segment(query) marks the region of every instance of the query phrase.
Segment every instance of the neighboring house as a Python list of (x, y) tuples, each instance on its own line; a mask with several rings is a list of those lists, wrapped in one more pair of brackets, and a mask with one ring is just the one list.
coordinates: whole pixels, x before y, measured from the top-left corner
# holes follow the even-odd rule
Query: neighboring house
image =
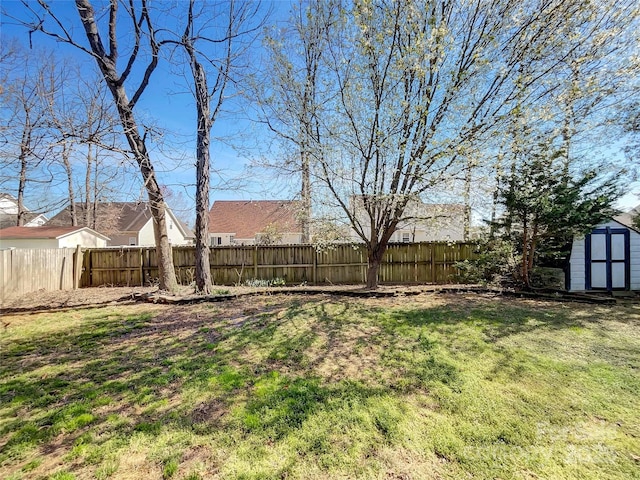
[[(85, 213), (85, 205), (81, 203), (76, 203), (76, 216), (78, 223), (85, 223), (88, 217), (88, 222), (94, 229), (111, 238), (107, 246), (155, 246), (155, 240), (152, 215), (148, 202), (103, 202), (90, 206), (91, 211)], [(192, 245), (195, 238), (193, 232), (176, 217), (171, 210), (167, 207), (167, 230), (169, 241), (172, 245)], [(53, 226), (70, 226), (72, 222), (69, 207), (66, 208), (53, 217), (47, 224)], [(95, 215), (95, 221), (91, 220)]]
[(612, 290), (640, 290), (640, 232), (632, 223), (633, 211), (615, 217), (609, 221), (599, 225), (583, 238), (576, 238), (573, 243), (571, 252), (568, 285), (569, 291)]
[[(409, 202), (405, 209), (404, 218), (390, 238), (391, 243), (397, 242), (402, 243), (448, 241), (464, 241), (464, 222), (466, 207), (461, 204), (427, 204), (417, 200)], [(364, 228), (365, 233), (369, 233), (367, 227), (370, 221), (360, 197), (352, 197), (350, 206), (356, 218)], [(352, 229), (351, 236), (354, 242), (362, 242), (361, 238)]]
[(20, 227), (15, 226), (0, 230), (0, 248), (25, 248), (36, 249), (59, 248), (74, 248), (78, 246), (85, 247), (101, 248), (106, 246), (109, 238), (87, 227), (62, 227), (54, 226)]
[(266, 201), (214, 201), (209, 214), (209, 234), (211, 246), (267, 244), (301, 244), (302, 232), (297, 216), (301, 206), (300, 201), (274, 200)]
[[(0, 193), (0, 229), (7, 228), (13, 226), (17, 226), (18, 218), (18, 201), (12, 195), (5, 193)], [(47, 221), (47, 219), (43, 214), (27, 211), (23, 213), (24, 221), (24, 226), (28, 227), (32, 227), (44, 225)]]

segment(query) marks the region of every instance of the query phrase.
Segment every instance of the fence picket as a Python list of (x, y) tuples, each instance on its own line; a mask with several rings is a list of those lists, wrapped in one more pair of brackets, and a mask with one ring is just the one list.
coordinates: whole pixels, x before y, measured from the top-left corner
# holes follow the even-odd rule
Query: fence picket
[[(82, 287), (108, 285), (142, 285), (154, 282), (158, 274), (155, 247), (123, 247), (122, 248), (86, 249), (82, 251), (82, 258), (73, 260), (75, 249), (47, 249), (39, 251), (27, 249), (0, 250), (0, 268), (3, 300), (11, 295), (23, 294), (43, 288), (47, 290), (70, 289), (74, 287), (74, 269), (79, 274), (77, 265), (82, 265), (79, 283)], [(313, 245), (257, 246), (238, 246), (216, 247), (211, 249), (210, 264), (213, 282), (218, 285), (240, 284), (252, 278), (259, 279), (281, 278), (288, 284), (310, 283), (317, 284), (356, 284), (366, 282), (367, 254), (364, 245), (344, 245), (318, 252)], [(380, 268), (379, 283), (410, 284), (433, 283), (437, 284), (454, 283), (456, 272), (455, 263), (475, 256), (473, 244), (463, 243), (390, 244)], [(173, 247), (173, 255), (178, 281), (183, 284), (194, 282), (195, 262), (195, 247)]]

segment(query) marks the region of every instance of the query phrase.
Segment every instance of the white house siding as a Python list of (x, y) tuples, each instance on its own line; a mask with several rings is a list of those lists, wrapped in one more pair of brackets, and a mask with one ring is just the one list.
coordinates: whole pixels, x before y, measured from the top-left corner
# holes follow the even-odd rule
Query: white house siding
[(47, 222), (47, 218), (43, 215), (39, 215), (30, 221), (26, 223), (25, 224), (24, 226), (30, 227), (34, 227), (43, 226)]
[(237, 243), (234, 234), (230, 233), (210, 233), (209, 236), (210, 242), (210, 246), (214, 247), (219, 246), (227, 246), (232, 244), (232, 238), (236, 241), (233, 243)]
[(16, 202), (10, 199), (6, 198), (0, 198), (0, 212), (7, 214), (18, 214), (18, 210)]
[[(194, 243), (183, 236), (176, 220), (170, 212), (167, 216), (167, 232), (170, 244), (175, 246), (182, 245), (191, 245)], [(153, 226), (153, 219), (150, 218), (144, 226), (140, 230), (138, 234), (138, 245), (143, 246), (155, 246), (155, 238)], [(130, 235), (135, 237), (135, 234)]]
[[(256, 244), (256, 238), (238, 238), (229, 233), (209, 233), (210, 242), (210, 246), (214, 247), (219, 246), (227, 246), (232, 245), (247, 246)], [(290, 245), (301, 244), (302, 235), (299, 233), (282, 233), (280, 239), (275, 245)], [(218, 243), (218, 238), (221, 238), (220, 243)]]
[[(155, 238), (153, 224), (153, 220), (149, 219), (145, 225), (141, 228), (138, 234), (138, 244), (141, 246), (155, 246)], [(133, 234), (130, 236), (134, 236)]]
[[(585, 256), (585, 238), (580, 238), (573, 241), (570, 259), (570, 282), (571, 280), (570, 291), (584, 291), (586, 287)], [(630, 232), (630, 286), (631, 290), (640, 290), (640, 233), (637, 232), (615, 221), (612, 221), (598, 225), (596, 228), (627, 228)]]

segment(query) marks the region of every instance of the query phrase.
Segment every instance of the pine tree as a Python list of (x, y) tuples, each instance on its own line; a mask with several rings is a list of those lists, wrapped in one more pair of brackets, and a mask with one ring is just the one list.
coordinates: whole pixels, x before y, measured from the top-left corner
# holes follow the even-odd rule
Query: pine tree
[(531, 287), (530, 278), (533, 267), (541, 263), (556, 264), (567, 260), (574, 236), (584, 235), (596, 225), (616, 213), (613, 204), (621, 193), (615, 178), (602, 179), (594, 169), (572, 176), (564, 166), (564, 151), (553, 148), (553, 142), (539, 144), (529, 155), (527, 159), (514, 167), (508, 176), (503, 177), (501, 184), (505, 186), (499, 191), (499, 203), (505, 208), (505, 214), (495, 225), (516, 244), (521, 256), (519, 278), (527, 289)]

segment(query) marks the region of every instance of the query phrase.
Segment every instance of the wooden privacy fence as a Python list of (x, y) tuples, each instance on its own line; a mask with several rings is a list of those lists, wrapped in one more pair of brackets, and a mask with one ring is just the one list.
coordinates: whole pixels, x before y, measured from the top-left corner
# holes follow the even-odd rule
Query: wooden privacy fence
[(77, 288), (80, 283), (80, 276), (82, 272), (82, 253), (81, 249), (61, 248), (59, 249), (8, 249), (0, 250), (0, 270), (1, 274), (0, 283), (1, 289), (0, 293), (2, 304), (9, 297), (28, 293), (39, 290), (51, 291), (58, 290), (66, 290)]
[[(312, 245), (287, 245), (283, 246), (242, 246), (216, 247), (211, 249), (210, 262), (213, 283), (220, 285), (231, 285), (240, 284), (250, 279), (267, 280), (282, 279), (288, 284), (299, 284), (305, 282), (313, 284), (347, 284), (364, 283), (366, 279), (367, 259), (366, 250), (363, 245), (339, 245), (329, 250), (319, 251)], [(379, 283), (433, 283), (438, 284), (455, 283), (456, 262), (473, 258), (476, 244), (464, 243), (416, 243), (412, 244), (391, 244), (385, 254), (379, 273)], [(155, 248), (124, 247), (119, 249), (89, 249), (85, 251), (81, 286), (118, 285), (146, 285), (154, 282), (158, 275)], [(173, 247), (173, 258), (179, 283), (188, 284), (195, 280), (195, 247)]]

